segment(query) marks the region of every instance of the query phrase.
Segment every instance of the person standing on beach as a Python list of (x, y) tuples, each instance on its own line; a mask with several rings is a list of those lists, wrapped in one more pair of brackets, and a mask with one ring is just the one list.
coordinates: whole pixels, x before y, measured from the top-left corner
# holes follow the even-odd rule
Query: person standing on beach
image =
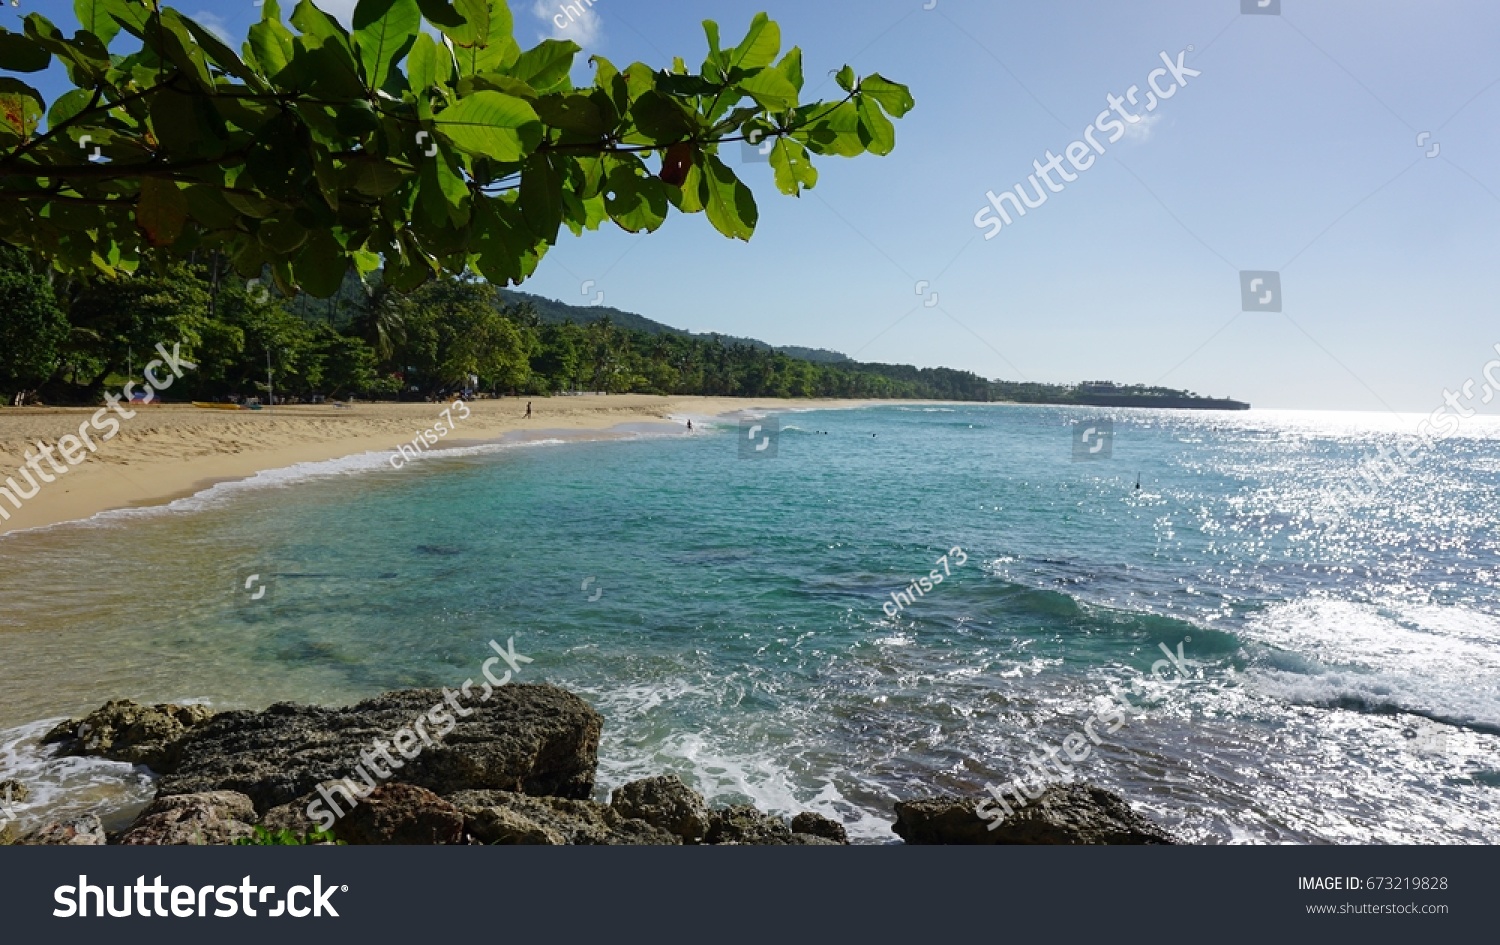
[(532, 402), (528, 401), (525, 417), (526, 419), (530, 419), (532, 416)]

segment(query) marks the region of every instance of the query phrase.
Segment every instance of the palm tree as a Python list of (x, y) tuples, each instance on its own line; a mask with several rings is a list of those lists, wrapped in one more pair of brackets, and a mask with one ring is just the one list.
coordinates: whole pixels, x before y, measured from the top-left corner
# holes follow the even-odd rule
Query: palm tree
[(405, 324), (401, 306), (401, 296), (382, 282), (372, 287), (366, 285), (366, 295), (354, 320), (354, 327), (359, 336), (371, 346), (383, 362), (388, 362), (394, 357), (396, 350), (405, 340)]

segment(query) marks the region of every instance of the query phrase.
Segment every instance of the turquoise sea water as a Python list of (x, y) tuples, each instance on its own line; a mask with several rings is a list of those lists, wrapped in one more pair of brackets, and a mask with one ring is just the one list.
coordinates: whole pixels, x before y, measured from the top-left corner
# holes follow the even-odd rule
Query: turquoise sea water
[[(736, 423), (695, 418), (696, 434), (641, 429), (611, 441), (497, 445), (424, 460), (397, 473), (378, 455), (278, 472), (181, 502), (0, 540), (0, 779), (18, 774), (41, 788), (22, 821), (74, 807), (117, 809), (150, 796), (149, 779), (124, 764), (51, 759), (34, 745), (46, 722), (120, 697), (258, 707), (282, 700), (340, 704), (396, 687), (458, 685), (477, 674), (494, 638), (533, 658), (518, 677), (577, 690), (606, 716), (599, 794), (634, 778), (674, 770), (718, 804), (749, 800), (774, 811), (818, 810), (845, 821), (859, 840), (889, 842), (893, 801), (943, 791), (971, 793), (1021, 773), (1023, 758), (1080, 733), (1114, 688), (1143, 707), (1076, 770), (1192, 840), (1204, 842), (1500, 842), (1500, 423), (1475, 417), (1404, 478), (1362, 496), (1351, 489), (1356, 463), (1417, 420), (1352, 414), (1115, 411), (1111, 459), (1074, 461), (1074, 424), (1098, 413), (1074, 408), (915, 405), (783, 414), (774, 458), (742, 459)], [(952, 550), (945, 579), (892, 617), (883, 606)], [(1163, 646), (1190, 660), (1190, 679), (1150, 680)]]

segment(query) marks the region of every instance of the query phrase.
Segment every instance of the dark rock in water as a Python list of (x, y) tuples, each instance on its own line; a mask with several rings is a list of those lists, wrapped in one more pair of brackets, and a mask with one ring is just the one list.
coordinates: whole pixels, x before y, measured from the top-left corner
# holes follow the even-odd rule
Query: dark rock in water
[(1081, 844), (1131, 845), (1180, 843), (1169, 832), (1135, 812), (1122, 797), (1104, 789), (1082, 784), (1057, 784), (1048, 787), (1041, 796), (1006, 817), (995, 830), (988, 829), (992, 821), (979, 817), (977, 799), (947, 796), (895, 804), (897, 820), (892, 829), (909, 844), (981, 845), (1018, 844), (1076, 845)]
[(23, 803), (29, 799), (30, 791), (23, 783), (14, 779), (0, 780), (0, 806), (16, 803)]
[(626, 817), (617, 810), (591, 801), (549, 797), (536, 797), (502, 791), (470, 791), (456, 794), (448, 799), (465, 814), (468, 832), (480, 843), (490, 844), (599, 845), (674, 845), (682, 843), (677, 836), (642, 820)]
[(786, 845), (802, 841), (795, 840), (791, 830), (781, 818), (770, 816), (749, 805), (744, 805), (715, 810), (705, 840), (709, 844)]
[(43, 738), (42, 744), (61, 744), (60, 753), (65, 756), (94, 756), (135, 764), (143, 764), (159, 773), (169, 772), (176, 765), (182, 740), (189, 731), (212, 717), (214, 713), (205, 706), (156, 705), (144, 706), (129, 700), (115, 700), (80, 720), (69, 720), (57, 726)]
[(624, 817), (639, 819), (678, 837), (684, 842), (691, 844), (699, 843), (707, 833), (711, 823), (711, 814), (704, 799), (675, 775), (667, 775), (632, 782), (614, 790), (610, 805)]
[(85, 814), (49, 824), (21, 839), (18, 845), (105, 845), (107, 841), (104, 828), (99, 818), (92, 814)]
[[(592, 794), (602, 717), (577, 696), (551, 685), (512, 684), (498, 687), (484, 703), (478, 690), (460, 702), (472, 714), (459, 718), (445, 702), (443, 690), (409, 690), (389, 693), (345, 709), (278, 704), (262, 712), (227, 712), (194, 729), (182, 743), (180, 763), (159, 785), (159, 796), (230, 790), (245, 793), (262, 813), (308, 796), (325, 782), (350, 779), (353, 786), (366, 793), (382, 781), (417, 785), (444, 796), (466, 790), (499, 790), (582, 799)], [(334, 799), (344, 811), (355, 806), (340, 792)], [(438, 736), (449, 718), (457, 724), (450, 733)]]
[(223, 791), (210, 793), (161, 797), (148, 806), (130, 828), (117, 839), (121, 845), (228, 845), (253, 836), (256, 813), (250, 797), (234, 792)]
[(793, 834), (820, 837), (844, 846), (849, 843), (847, 832), (843, 824), (818, 814), (809, 812), (797, 814), (792, 820), (791, 827)]
[(463, 843), (466, 817), (453, 805), (425, 788), (393, 782), (376, 789), (333, 827), (334, 837), (351, 845), (449, 845)]

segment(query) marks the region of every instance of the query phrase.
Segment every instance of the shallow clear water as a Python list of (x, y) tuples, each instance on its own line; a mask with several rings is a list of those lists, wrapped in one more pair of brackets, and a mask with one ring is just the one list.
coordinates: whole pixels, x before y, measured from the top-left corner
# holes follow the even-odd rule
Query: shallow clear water
[[(1500, 502), (1500, 423), (1475, 417), (1402, 480), (1360, 498), (1350, 488), (1356, 463), (1416, 419), (1346, 414), (1104, 411), (1116, 424), (1111, 460), (1074, 462), (1072, 425), (1099, 412), (1038, 406), (912, 406), (784, 414), (775, 458), (741, 460), (736, 426), (699, 422), (696, 436), (637, 434), (622, 441), (491, 446), (393, 471), (379, 455), (279, 472), (178, 503), (0, 540), (0, 779), (20, 773), (39, 796), (18, 810), (24, 823), (64, 808), (139, 805), (150, 783), (127, 765), (49, 758), (34, 746), (46, 720), (86, 711), (113, 697), (257, 707), (284, 700), (340, 704), (396, 687), (457, 685), (476, 675), (494, 638), (533, 658), (519, 677), (577, 690), (606, 715), (599, 794), (632, 778), (674, 770), (718, 803), (751, 800), (770, 810), (823, 810), (869, 841), (889, 841), (892, 802), (941, 790), (970, 792), (1020, 773), (1024, 757), (1078, 734), (1116, 688), (1142, 707), (1076, 768), (1079, 777), (1117, 790), (1172, 829), (1201, 842), (1500, 842)], [(881, 607), (956, 547), (943, 581), (891, 616)], [(1188, 679), (1150, 680), (1163, 647), (1188, 659)], [(1313, 514), (1343, 510), (1343, 520), (1319, 525)]]

